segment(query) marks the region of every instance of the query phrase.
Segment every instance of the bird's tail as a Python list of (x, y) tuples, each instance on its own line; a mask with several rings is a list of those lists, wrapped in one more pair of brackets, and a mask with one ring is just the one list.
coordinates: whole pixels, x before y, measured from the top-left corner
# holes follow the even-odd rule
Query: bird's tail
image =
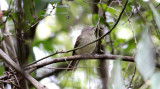
[(78, 64), (79, 60), (74, 60), (70, 62), (67, 68), (68, 68), (67, 71), (71, 71), (75, 70)]

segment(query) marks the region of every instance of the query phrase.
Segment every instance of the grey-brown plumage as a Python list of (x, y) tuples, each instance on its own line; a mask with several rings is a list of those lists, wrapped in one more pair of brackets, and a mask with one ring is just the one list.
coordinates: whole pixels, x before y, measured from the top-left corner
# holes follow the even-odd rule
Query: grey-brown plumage
[[(96, 38), (94, 34), (94, 32), (95, 32), (93, 27), (87, 27), (83, 28), (83, 29), (81, 33), (78, 37), (74, 46), (74, 48), (82, 46), (87, 44), (97, 39)], [(72, 55), (76, 55), (87, 54), (91, 54), (95, 48), (96, 47), (96, 43), (92, 43), (94, 44), (91, 44), (83, 48), (79, 49), (75, 51), (74, 50)], [(67, 70), (75, 70), (75, 68), (78, 64), (79, 60), (73, 60), (75, 61), (71, 61), (68, 67), (69, 69)]]

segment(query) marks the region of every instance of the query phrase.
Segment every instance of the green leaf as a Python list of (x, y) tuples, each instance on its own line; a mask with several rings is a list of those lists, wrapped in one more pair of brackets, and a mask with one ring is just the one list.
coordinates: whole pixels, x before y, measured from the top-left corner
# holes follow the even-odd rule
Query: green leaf
[(61, 0), (34, 0), (36, 8), (36, 10), (38, 13), (43, 10), (47, 8), (48, 4), (51, 3), (52, 4), (53, 3), (57, 3)]
[(155, 52), (153, 48), (153, 45), (151, 39), (149, 35), (148, 28), (145, 29), (147, 30), (145, 30), (141, 39), (138, 45), (138, 48), (136, 58), (136, 64), (139, 71), (142, 76), (143, 76), (144, 80), (148, 80), (146, 79), (150, 78), (154, 71), (155, 67)]
[(114, 13), (116, 11), (112, 8), (108, 7), (106, 10), (107, 12)]
[(121, 70), (121, 61), (122, 60), (118, 59), (114, 62), (114, 64), (111, 74), (112, 75), (111, 78), (112, 80), (111, 81), (113, 85), (113, 89), (124, 89), (123, 86), (123, 82)]
[(0, 42), (4, 40), (4, 37), (0, 35)]
[(0, 75), (3, 75), (4, 73), (4, 66), (3, 68), (2, 64), (0, 64)]
[(3, 27), (5, 26), (0, 24), (0, 29), (5, 28)]
[(105, 10), (107, 9), (107, 5), (103, 3), (101, 6), (102, 9)]
[(159, 29), (160, 29), (160, 18), (159, 14), (155, 8), (152, 3), (149, 3), (149, 5), (153, 12), (153, 14), (155, 18), (155, 20)]
[(112, 22), (108, 22), (109, 25), (113, 25), (115, 23)]
[(97, 14), (93, 14), (92, 18), (93, 24), (96, 24), (98, 20), (98, 15)]

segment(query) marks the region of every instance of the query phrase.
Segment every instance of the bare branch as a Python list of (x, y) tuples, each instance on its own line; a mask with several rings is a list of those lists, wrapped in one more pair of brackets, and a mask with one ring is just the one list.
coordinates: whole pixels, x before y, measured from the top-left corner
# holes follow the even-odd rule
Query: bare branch
[[(35, 64), (29, 65), (31, 66), (24, 67), (24, 70), (34, 69), (31, 71), (33, 71), (44, 66), (54, 63), (63, 62), (75, 60), (88, 60), (86, 59), (90, 60), (94, 59), (99, 60), (115, 60), (119, 58), (123, 59), (121, 60), (123, 61), (134, 62), (134, 57), (127, 56), (117, 55), (105, 54), (101, 55), (103, 54), (97, 54), (93, 55), (78, 55), (65, 57), (59, 58), (55, 58), (48, 60)], [(3, 79), (7, 77), (7, 75), (2, 75), (4, 76), (0, 76), (0, 79)], [(160, 64), (156, 63), (156, 67), (159, 68), (160, 68)], [(57, 69), (56, 69), (57, 71), (59, 70)], [(40, 79), (42, 78), (37, 78)]]
[(10, 81), (8, 81), (0, 80), (0, 83), (3, 83), (10, 84), (18, 88), (19, 89), (23, 89), (23, 88), (17, 85)]
[(136, 71), (136, 66), (135, 66), (133, 75), (132, 76), (131, 80), (128, 87), (127, 88), (127, 89), (131, 88), (132, 83), (137, 70)]
[[(35, 70), (44, 66), (54, 63), (63, 62), (75, 60), (89, 60), (93, 59), (100, 60), (115, 60), (119, 58), (123, 59), (121, 60), (123, 61), (134, 62), (134, 57), (126, 56), (118, 55), (104, 54), (105, 55), (100, 54), (97, 54), (93, 55), (78, 55), (65, 57), (59, 58), (55, 58), (48, 60), (40, 62), (36, 64), (33, 64), (29, 66), (23, 68), (26, 70), (33, 68), (35, 68)], [(156, 67), (159, 68), (160, 68), (160, 64), (156, 63)]]
[(46, 87), (41, 84), (31, 76), (27, 73), (22, 70), (24, 69), (20, 69), (22, 68), (17, 64), (7, 55), (0, 49), (0, 56), (2, 59), (4, 61), (13, 68), (20, 73), (29, 81), (38, 89), (48, 89)]

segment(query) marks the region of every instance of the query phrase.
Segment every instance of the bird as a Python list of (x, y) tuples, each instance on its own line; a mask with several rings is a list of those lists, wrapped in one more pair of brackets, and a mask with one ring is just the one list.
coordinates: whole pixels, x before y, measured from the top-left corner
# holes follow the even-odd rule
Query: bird
[[(81, 33), (78, 37), (75, 43), (74, 48), (80, 47), (85, 45), (89, 43), (94, 41), (95, 39), (96, 41), (96, 37), (94, 33), (95, 33), (95, 28), (90, 26), (86, 26), (88, 27), (84, 27), (81, 32)], [(96, 46), (96, 42), (95, 42), (91, 44), (79, 49), (73, 51), (72, 55), (75, 56), (73, 55), (78, 55), (91, 54), (94, 50)], [(67, 68), (68, 72), (70, 70), (75, 70), (79, 62), (79, 60), (74, 60), (70, 62), (68, 66), (68, 70)]]

